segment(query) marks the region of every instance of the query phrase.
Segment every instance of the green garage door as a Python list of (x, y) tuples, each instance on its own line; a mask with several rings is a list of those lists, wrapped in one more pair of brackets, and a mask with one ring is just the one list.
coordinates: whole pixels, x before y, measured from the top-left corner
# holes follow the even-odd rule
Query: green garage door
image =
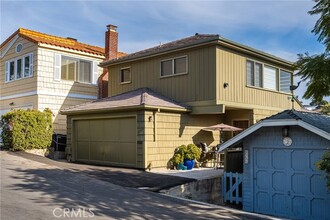
[(124, 118), (98, 119), (82, 120), (74, 121), (74, 129), (75, 139), (74, 137), (75, 155), (77, 161), (93, 163), (123, 166), (136, 167), (136, 157), (137, 153), (136, 144), (136, 117), (126, 117)]

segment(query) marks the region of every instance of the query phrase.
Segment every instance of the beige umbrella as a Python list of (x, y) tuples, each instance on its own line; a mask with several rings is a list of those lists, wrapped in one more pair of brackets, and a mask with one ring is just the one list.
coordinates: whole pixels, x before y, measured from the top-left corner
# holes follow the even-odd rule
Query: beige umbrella
[(223, 140), (222, 135), (223, 131), (240, 131), (243, 129), (239, 128), (225, 124), (221, 123), (221, 124), (214, 125), (209, 127), (207, 127), (201, 130), (214, 131), (220, 131), (220, 143), (223, 143)]

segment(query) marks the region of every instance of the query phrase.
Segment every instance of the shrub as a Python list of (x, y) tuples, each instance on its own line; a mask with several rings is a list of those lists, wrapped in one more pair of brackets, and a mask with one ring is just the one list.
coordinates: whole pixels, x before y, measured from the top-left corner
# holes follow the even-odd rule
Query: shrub
[(201, 149), (199, 148), (194, 144), (190, 144), (187, 146), (187, 150), (185, 155), (185, 159), (192, 160), (197, 159), (195, 160), (199, 160), (201, 155)]
[(330, 189), (330, 151), (327, 151), (323, 156), (321, 160), (316, 163), (316, 167), (320, 170), (324, 170), (326, 172), (327, 184), (329, 191)]
[(169, 160), (170, 164), (173, 164), (173, 166), (177, 167), (179, 164), (184, 162), (184, 159), (193, 160), (199, 160), (199, 159), (201, 155), (201, 151), (197, 146), (193, 144), (188, 144), (190, 145), (182, 145), (178, 147), (175, 149), (173, 157)]
[(16, 151), (20, 150), (35, 149), (43, 149), (51, 146), (53, 129), (52, 124), (52, 113), (49, 109), (45, 109), (43, 113), (37, 110), (24, 110), (18, 109), (7, 113), (1, 117), (2, 138), (3, 142), (5, 148)]

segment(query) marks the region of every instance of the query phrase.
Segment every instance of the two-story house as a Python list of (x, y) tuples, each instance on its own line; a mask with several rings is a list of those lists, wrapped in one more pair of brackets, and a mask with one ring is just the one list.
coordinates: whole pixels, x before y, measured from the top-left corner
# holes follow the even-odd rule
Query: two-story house
[[(107, 51), (103, 48), (82, 43), (76, 39), (68, 37), (66, 38), (55, 36), (21, 28), (20, 28), (4, 41), (0, 46), (1, 53), (0, 68), (0, 116), (12, 109), (37, 109), (43, 111), (46, 107), (52, 110), (54, 118), (54, 132), (61, 134), (66, 134), (66, 120), (65, 116), (58, 114), (61, 109), (91, 101), (98, 98), (98, 82), (105, 82), (102, 79), (106, 78), (106, 73), (103, 73), (103, 69), (98, 66), (106, 57), (115, 58), (124, 54), (117, 51), (117, 48), (113, 48), (116, 54), (112, 51)], [(98, 78), (102, 74), (101, 80)]]
[[(189, 37), (163, 44), (118, 58), (105, 61), (100, 66), (109, 70), (109, 97), (61, 111), (68, 117), (68, 145), (72, 160), (86, 162), (143, 168), (165, 167), (173, 154), (174, 149), (182, 144), (205, 142), (209, 145), (216, 146), (219, 142), (219, 133), (213, 133), (201, 129), (221, 122), (244, 128), (265, 117), (291, 107), (290, 94), (290, 86), (293, 80), (293, 64), (283, 59), (229, 40), (217, 35), (196, 34)], [(299, 104), (293, 103), (298, 108)]]

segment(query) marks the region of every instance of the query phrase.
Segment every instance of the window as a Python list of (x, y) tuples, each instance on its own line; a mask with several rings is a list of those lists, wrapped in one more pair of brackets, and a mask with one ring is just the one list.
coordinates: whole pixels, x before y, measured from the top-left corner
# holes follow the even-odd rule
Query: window
[(27, 77), (32, 76), (32, 67), (33, 63), (32, 65), (33, 62), (32, 55), (28, 55), (30, 56), (25, 56), (24, 59), (24, 64), (23, 62), (24, 70), (24, 77)]
[(120, 71), (120, 82), (123, 83), (131, 82), (131, 70), (128, 66), (128, 68), (122, 68)]
[(257, 63), (252, 61), (247, 61), (247, 85), (253, 86), (262, 87), (262, 65), (261, 63)]
[(62, 57), (61, 64), (61, 79), (64, 80), (76, 81), (76, 77), (78, 74), (78, 60), (73, 59), (65, 57)]
[(16, 53), (20, 53), (22, 51), (23, 47), (23, 45), (22, 44), (18, 44), (16, 47)]
[(88, 61), (81, 60), (69, 57), (62, 56), (61, 59), (61, 79), (63, 80), (76, 81), (87, 83), (91, 83), (92, 81), (92, 62)]
[(182, 56), (184, 57), (179, 57), (171, 59), (161, 61), (161, 76), (167, 76), (179, 74), (183, 74), (187, 73), (187, 56)]
[(16, 78), (18, 79), (22, 78), (22, 59), (18, 59), (17, 61), (16, 59)]
[(238, 131), (234, 131), (233, 134), (235, 136), (241, 132), (249, 127), (249, 120), (234, 120), (233, 122), (233, 126), (236, 127), (243, 129), (244, 130)]
[(277, 90), (277, 69), (269, 66), (264, 66), (264, 88), (265, 88), (273, 90)]
[(33, 55), (31, 54), (29, 54), (22, 57), (17, 58), (13, 60), (7, 61), (5, 65), (6, 65), (6, 82), (7, 82), (23, 78), (31, 77), (33, 74)]
[(252, 86), (278, 91), (289, 93), (290, 89), (292, 73), (289, 72), (278, 68), (273, 67), (249, 60), (247, 60), (246, 65), (246, 82), (248, 86)]
[(281, 91), (289, 93), (290, 92), (291, 78), (291, 73), (290, 73), (286, 71), (281, 70), (280, 75), (280, 91)]

